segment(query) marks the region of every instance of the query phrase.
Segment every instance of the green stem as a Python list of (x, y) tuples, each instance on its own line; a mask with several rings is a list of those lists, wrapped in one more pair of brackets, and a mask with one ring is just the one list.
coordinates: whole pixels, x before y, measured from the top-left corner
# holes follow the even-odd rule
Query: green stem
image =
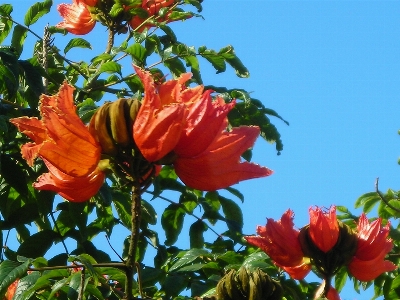
[(125, 287), (126, 299), (131, 300), (135, 299), (132, 294), (133, 282), (133, 276), (135, 272), (136, 259), (136, 255), (139, 235), (140, 228), (141, 210), (141, 194), (140, 185), (136, 179), (132, 187), (132, 193), (131, 216), (131, 223), (132, 221), (131, 230), (130, 243), (129, 245), (128, 256), (125, 264), (127, 269), (126, 274), (127, 278)]

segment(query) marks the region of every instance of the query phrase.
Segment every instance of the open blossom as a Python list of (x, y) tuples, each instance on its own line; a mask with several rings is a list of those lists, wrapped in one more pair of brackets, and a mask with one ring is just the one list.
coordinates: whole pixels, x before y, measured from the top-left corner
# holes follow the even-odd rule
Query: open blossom
[(79, 202), (85, 201), (97, 193), (103, 183), (106, 175), (98, 168), (101, 152), (100, 146), (77, 115), (75, 106), (73, 102), (73, 87), (64, 82), (55, 96), (42, 95), (40, 105), (41, 120), (34, 117), (25, 117), (15, 118), (10, 120), (18, 129), (34, 141), (21, 146), (22, 157), (32, 166), (35, 159), (39, 157), (43, 160), (49, 171), (39, 177), (33, 185), (36, 189), (54, 191), (70, 201)]
[(370, 223), (369, 222), (364, 212), (360, 217), (357, 227), (358, 233), (357, 232), (358, 242), (357, 249), (354, 257), (348, 267), (351, 274), (361, 281), (369, 281), (374, 279), (384, 272), (392, 271), (397, 268), (392, 262), (384, 260), (385, 256), (390, 252), (393, 246), (392, 240), (388, 238), (390, 223), (383, 227), (381, 225), (381, 219), (379, 218)]
[[(357, 279), (361, 281), (371, 281), (383, 273), (395, 270), (396, 266), (391, 261), (386, 261), (385, 257), (392, 248), (392, 240), (388, 238), (389, 230), (389, 223), (382, 228), (380, 218), (370, 223), (364, 213), (359, 220), (356, 233), (346, 225), (337, 220), (335, 206), (333, 206), (325, 213), (319, 207), (309, 209), (310, 224), (297, 231), (293, 226), (293, 212), (289, 210), (283, 214), (281, 220), (277, 221), (269, 219), (265, 227), (257, 226), (257, 236), (246, 236), (245, 239), (251, 244), (258, 247), (269, 255), (276, 265), (284, 269), (293, 279), (304, 279), (313, 264), (318, 273), (325, 279), (330, 279), (343, 266), (347, 266), (350, 273)], [(338, 299), (332, 291), (330, 299)]]
[(213, 102), (209, 91), (203, 92), (203, 86), (188, 88), (184, 85), (191, 77), (190, 73), (183, 74), (176, 80), (168, 81), (160, 85), (156, 85), (150, 73), (134, 67), (144, 86), (145, 95), (140, 109), (134, 124), (134, 140), (144, 157), (151, 162), (156, 162), (168, 157), (168, 162), (174, 165), (176, 173), (185, 184), (193, 188), (204, 190), (214, 190), (227, 187), (246, 179), (261, 177), (270, 175), (273, 171), (255, 164), (240, 161), (241, 154), (253, 145), (259, 134), (259, 128), (254, 126), (243, 126), (227, 131), (227, 114), (235, 106), (234, 102), (227, 104), (220, 98)]
[(91, 0), (71, 0), (74, 2), (71, 4), (67, 4), (63, 3), (58, 5), (57, 9), (64, 20), (56, 25), (57, 27), (65, 29), (69, 32), (78, 35), (84, 35), (90, 32), (95, 26), (96, 21), (92, 17), (87, 7), (89, 5), (96, 4), (97, 1)]
[(292, 278), (299, 279), (303, 279), (311, 269), (310, 265), (305, 263), (304, 259), (304, 255), (298, 239), (299, 231), (294, 228), (293, 219), (294, 214), (292, 210), (288, 209), (282, 216), (280, 220), (276, 221), (268, 217), (266, 226), (257, 226), (257, 236), (246, 236), (245, 239), (251, 244), (258, 247), (269, 255), (274, 262), (279, 266), (284, 269), (290, 274)]

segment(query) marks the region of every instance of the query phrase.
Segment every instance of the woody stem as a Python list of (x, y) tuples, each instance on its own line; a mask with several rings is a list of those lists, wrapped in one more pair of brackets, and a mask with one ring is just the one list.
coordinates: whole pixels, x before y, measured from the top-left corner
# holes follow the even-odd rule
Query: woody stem
[(141, 200), (140, 185), (136, 180), (133, 184), (132, 189), (131, 217), (132, 224), (131, 227), (131, 233), (129, 246), (128, 255), (126, 262), (127, 271), (126, 273), (127, 277), (126, 286), (125, 284), (126, 299), (130, 300), (134, 299), (132, 294), (133, 282), (133, 277), (135, 268), (136, 260), (136, 253), (138, 242), (140, 226), (141, 210)]

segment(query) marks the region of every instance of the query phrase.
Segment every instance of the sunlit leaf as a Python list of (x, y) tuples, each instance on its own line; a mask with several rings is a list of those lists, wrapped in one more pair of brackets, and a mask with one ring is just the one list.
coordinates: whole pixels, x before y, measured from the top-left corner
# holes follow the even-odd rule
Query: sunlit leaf
[(70, 40), (66, 46), (65, 45), (64, 52), (65, 54), (70, 50), (77, 47), (82, 48), (92, 49), (91, 45), (89, 42), (82, 38), (74, 38)]
[(47, 14), (50, 10), (52, 5), (52, 0), (46, 0), (42, 2), (38, 2), (34, 4), (30, 7), (25, 15), (24, 22), (25, 25), (29, 27), (29, 26), (33, 24), (40, 19), (43, 15)]

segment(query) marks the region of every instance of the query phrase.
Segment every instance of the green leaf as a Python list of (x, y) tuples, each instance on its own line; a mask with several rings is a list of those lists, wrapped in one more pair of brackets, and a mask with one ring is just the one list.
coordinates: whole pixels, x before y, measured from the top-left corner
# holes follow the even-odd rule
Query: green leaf
[(347, 276), (347, 271), (345, 267), (342, 267), (339, 271), (335, 276), (335, 288), (339, 294), (345, 285), (347, 280), (348, 274)]
[(219, 199), (225, 216), (225, 220), (229, 229), (233, 231), (242, 232), (243, 222), (243, 215), (241, 210), (239, 206), (232, 200), (220, 196)]
[(113, 61), (108, 61), (110, 62), (106, 62), (101, 65), (98, 71), (98, 74), (104, 73), (104, 72), (112, 74), (112, 73), (116, 73), (121, 74), (121, 65)]
[(235, 70), (236, 71), (236, 75), (242, 78), (248, 78), (250, 75), (248, 70), (243, 64), (240, 59), (236, 56), (234, 49), (231, 45), (228, 46), (223, 48), (217, 53), (220, 55), (224, 58), (226, 62), (232, 66)]
[(16, 290), (13, 299), (30, 299), (30, 297), (34, 294), (35, 290), (32, 290), (27, 293), (24, 292), (34, 286), (39, 279), (41, 275), (40, 272), (35, 271), (20, 279)]
[(190, 247), (193, 248), (203, 248), (204, 246), (204, 232), (206, 232), (208, 228), (206, 224), (202, 220), (198, 220), (191, 225), (189, 231), (190, 243)]
[(125, 51), (127, 53), (131, 55), (136, 65), (142, 66), (145, 64), (145, 60), (147, 52), (146, 48), (141, 45), (142, 44), (136, 43), (127, 48)]
[(10, 185), (15, 188), (16, 191), (22, 195), (27, 196), (28, 192), (27, 180), (26, 179), (27, 175), (22, 166), (21, 166), (8, 155), (4, 154), (0, 157), (1, 172), (2, 176), (6, 181)]
[(11, 45), (15, 50), (18, 54), (18, 56), (22, 53), (23, 47), (23, 45), (27, 36), (27, 29), (24, 27), (20, 25), (18, 25), (14, 27), (13, 36), (12, 35)]
[(175, 273), (173, 274), (168, 274), (168, 275), (163, 284), (161, 288), (166, 294), (166, 299), (172, 299), (172, 296), (179, 295), (179, 293), (183, 291), (187, 285), (187, 284), (189, 280), (188, 276)]
[(31, 263), (31, 260), (27, 260), (22, 264), (12, 261), (6, 260), (0, 264), (0, 296), (4, 294), (9, 286), (17, 279), (23, 277), (26, 273)]
[(29, 257), (40, 257), (45, 255), (52, 245), (56, 238), (58, 238), (58, 234), (51, 230), (44, 230), (39, 232), (32, 235), (23, 242), (19, 247), (17, 251), (18, 255)]
[(181, 231), (183, 226), (183, 222), (185, 214), (186, 214), (183, 208), (178, 204), (170, 204), (165, 210), (162, 215), (161, 222), (162, 226), (165, 231), (166, 237), (165, 245), (170, 246), (176, 242)]
[(24, 20), (24, 24), (29, 27), (29, 26), (33, 24), (40, 19), (43, 15), (47, 14), (50, 10), (52, 5), (52, 0), (46, 0), (42, 2), (38, 2), (32, 5), (28, 10), (25, 16)]
[(13, 8), (11, 4), (4, 4), (0, 5), (0, 16), (10, 16), (12, 11), (13, 11)]
[(182, 73), (186, 73), (186, 69), (184, 65), (181, 60), (177, 57), (173, 57), (175, 58), (169, 58), (164, 61), (164, 65), (169, 69), (174, 76), (175, 77), (179, 77)]
[[(357, 208), (364, 206), (363, 212), (367, 212), (372, 209), (372, 208), (376, 203), (380, 201), (380, 198), (377, 192), (371, 192), (369, 193), (364, 194), (357, 199), (354, 206)], [(366, 211), (364, 210), (365, 208), (365, 206), (367, 206)]]
[(212, 65), (215, 69), (217, 74), (220, 73), (225, 72), (226, 68), (226, 64), (224, 58), (216, 52), (217, 51), (207, 49), (205, 46), (201, 46), (203, 47), (199, 47), (198, 51), (200, 55), (212, 64)]
[(82, 48), (92, 49), (91, 45), (89, 42), (82, 38), (74, 38), (70, 40), (64, 49), (64, 53), (66, 54), (67, 52), (73, 48), (77, 47)]
[(142, 213), (142, 217), (143, 221), (147, 222), (147, 223), (152, 225), (156, 225), (157, 221), (157, 214), (155, 210), (152, 205), (148, 202), (142, 199), (141, 201)]
[(199, 257), (206, 256), (210, 255), (209, 254), (208, 250), (193, 248), (195, 249), (191, 249), (184, 254), (180, 259), (173, 264), (169, 270), (169, 272), (172, 272), (177, 270), (184, 266), (185, 266), (191, 263)]
[(132, 226), (131, 215), (130, 197), (128, 194), (120, 192), (121, 191), (114, 191), (112, 192), (113, 196), (113, 203), (119, 217), (122, 223), (126, 228), (130, 230)]

